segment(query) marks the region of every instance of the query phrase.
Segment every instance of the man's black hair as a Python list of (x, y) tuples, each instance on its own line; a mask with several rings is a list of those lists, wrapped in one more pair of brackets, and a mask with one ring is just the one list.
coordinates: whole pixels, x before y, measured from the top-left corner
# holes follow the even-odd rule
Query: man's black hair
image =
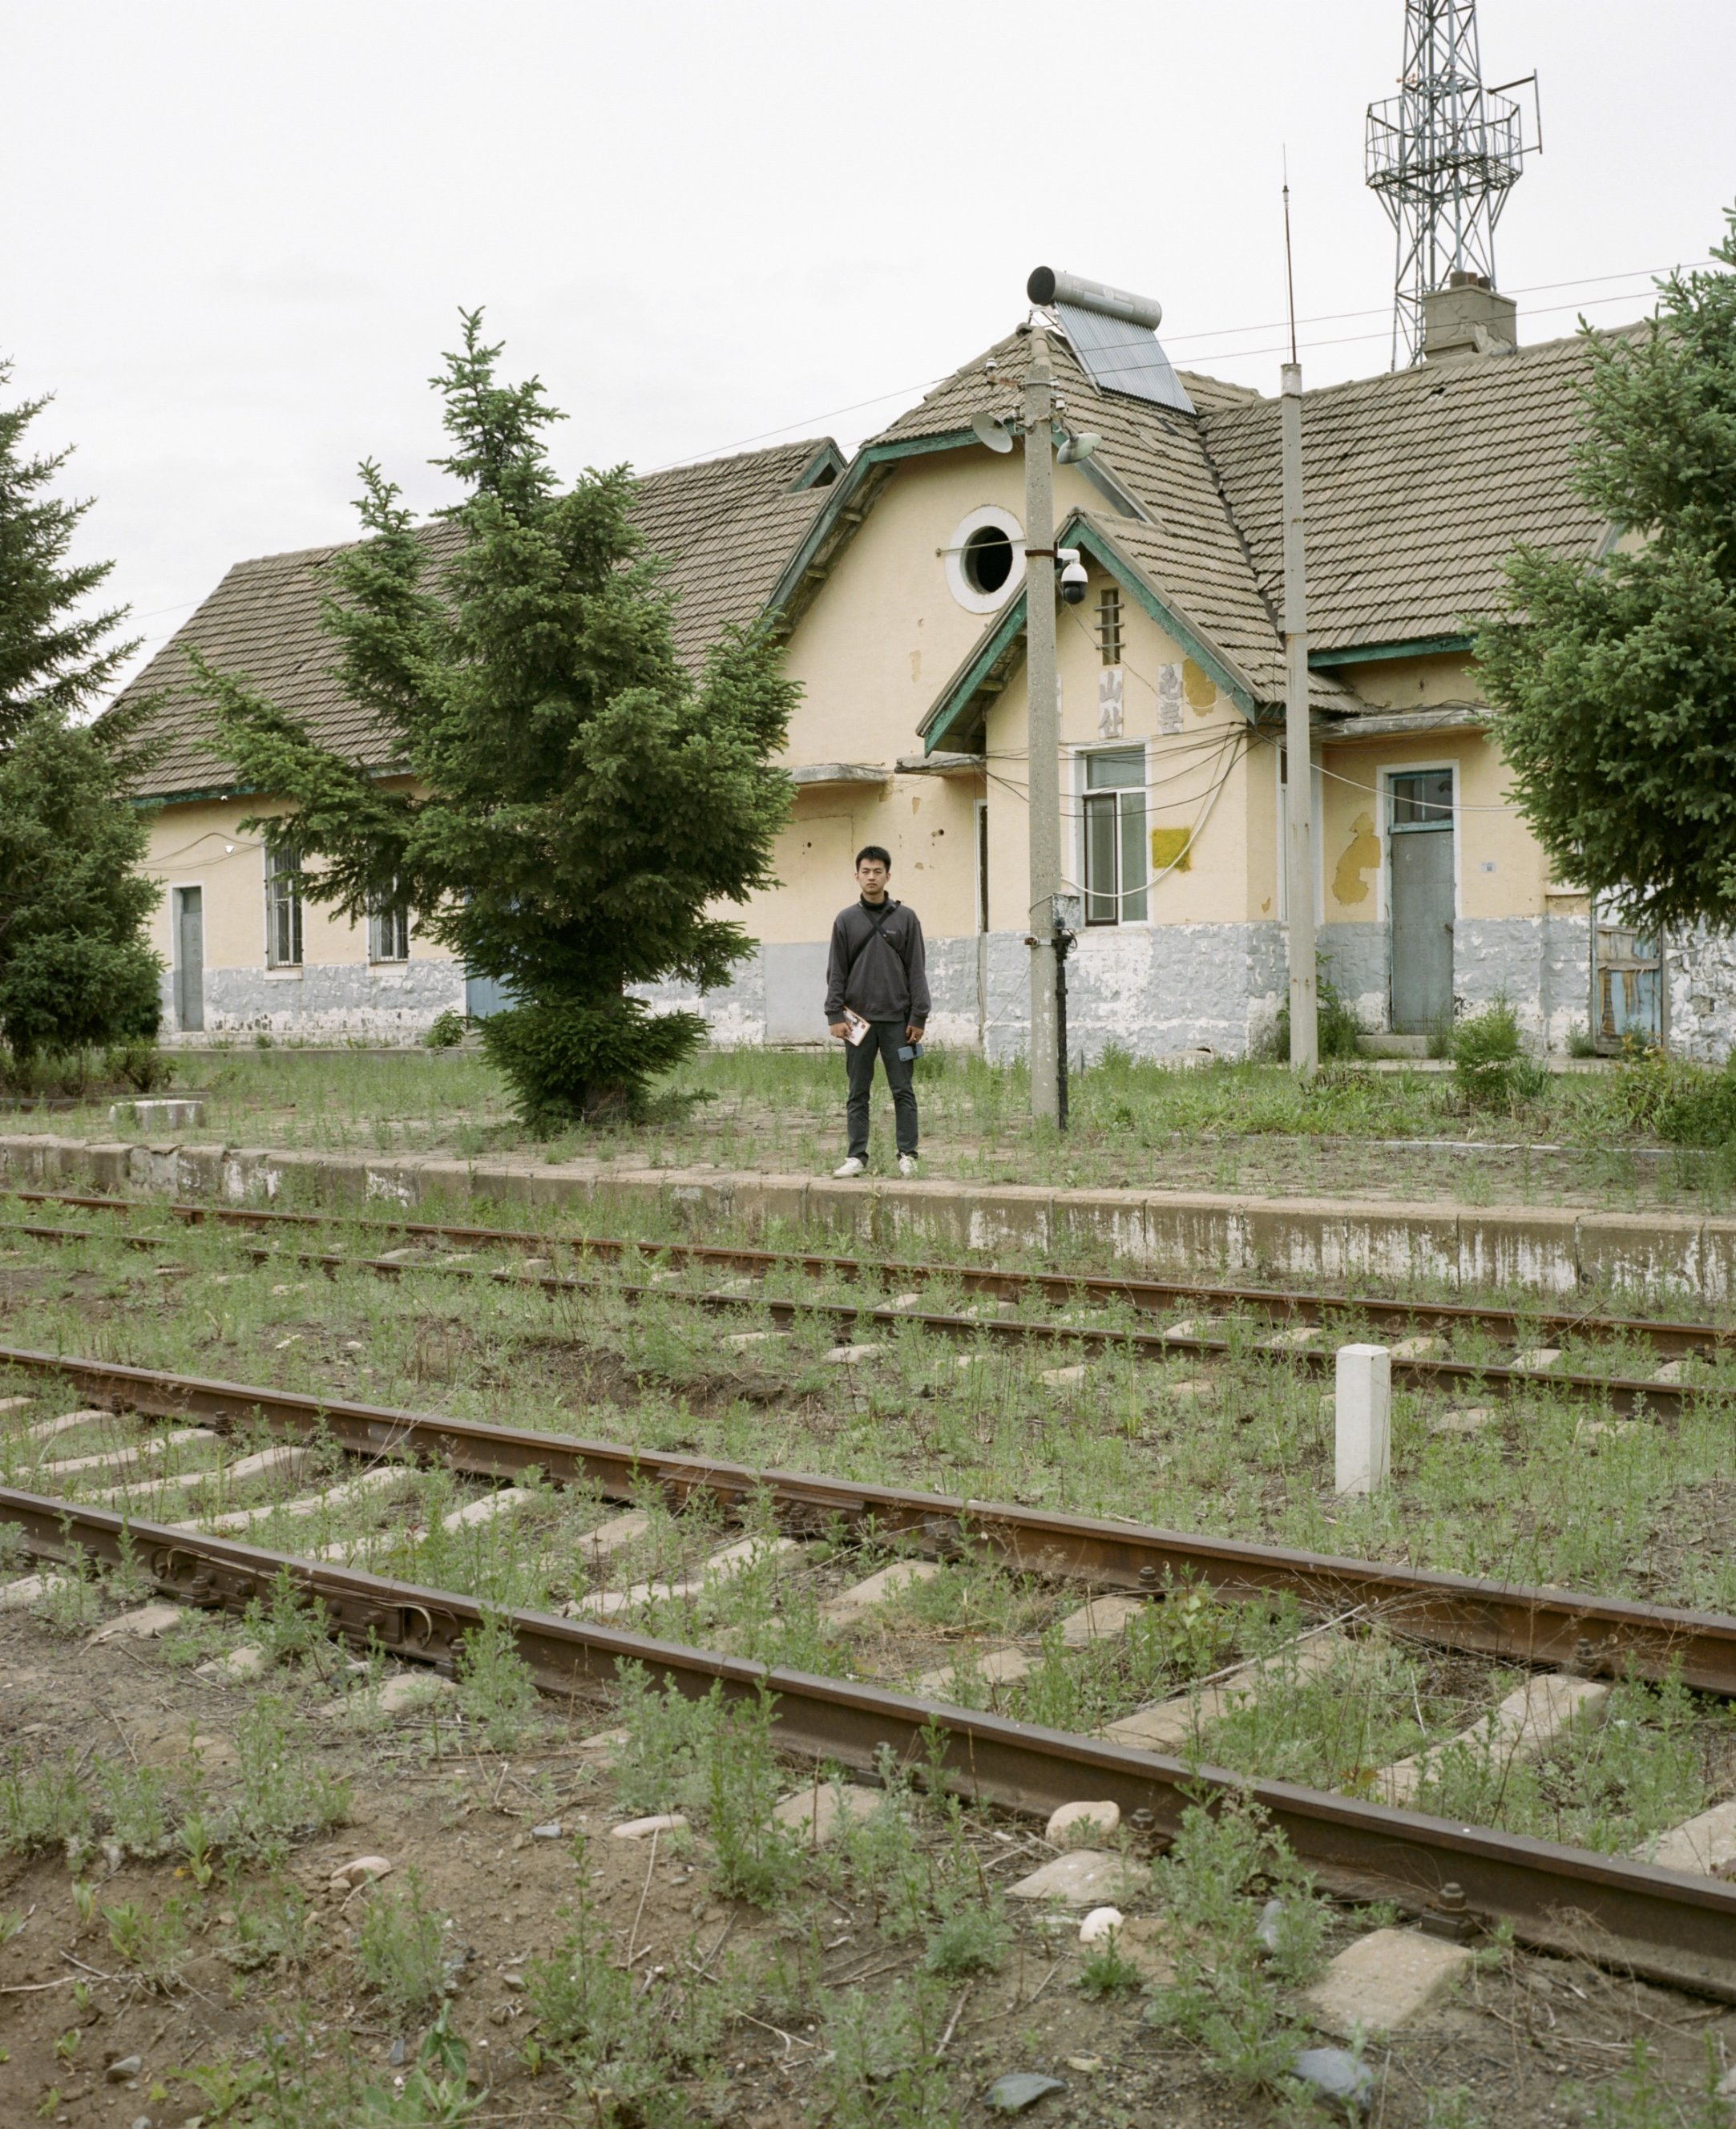
[(889, 872), (892, 868), (892, 859), (889, 852), (884, 847), (871, 845), (864, 847), (858, 852), (854, 863), (858, 869), (864, 860), (878, 860), (885, 865)]

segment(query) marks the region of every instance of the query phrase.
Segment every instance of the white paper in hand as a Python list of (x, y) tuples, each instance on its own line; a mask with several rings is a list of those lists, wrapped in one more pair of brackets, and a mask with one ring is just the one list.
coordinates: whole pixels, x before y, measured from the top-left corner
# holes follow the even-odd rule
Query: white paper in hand
[(850, 1008), (846, 1007), (844, 1015), (848, 1028), (846, 1040), (854, 1045), (859, 1045), (870, 1031), (870, 1023)]

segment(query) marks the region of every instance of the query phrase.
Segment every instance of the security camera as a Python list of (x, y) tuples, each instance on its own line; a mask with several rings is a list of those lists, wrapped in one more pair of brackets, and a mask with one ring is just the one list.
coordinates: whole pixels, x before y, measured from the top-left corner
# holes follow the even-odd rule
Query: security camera
[(1075, 606), (1083, 602), (1087, 593), (1088, 576), (1077, 549), (1058, 549), (1058, 558), (1063, 564), (1059, 578), (1061, 595), (1066, 603)]

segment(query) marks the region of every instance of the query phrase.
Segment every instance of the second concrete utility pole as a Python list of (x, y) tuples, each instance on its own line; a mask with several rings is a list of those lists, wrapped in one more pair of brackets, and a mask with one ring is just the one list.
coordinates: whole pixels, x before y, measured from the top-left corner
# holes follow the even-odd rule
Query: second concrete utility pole
[(1046, 332), (1040, 317), (1032, 321), (1024, 397), (1026, 600), (1030, 987), (1030, 1085), (1032, 1116), (1060, 1123), (1055, 905), (1061, 887), (1058, 694), (1057, 666), (1052, 450), (1053, 389)]

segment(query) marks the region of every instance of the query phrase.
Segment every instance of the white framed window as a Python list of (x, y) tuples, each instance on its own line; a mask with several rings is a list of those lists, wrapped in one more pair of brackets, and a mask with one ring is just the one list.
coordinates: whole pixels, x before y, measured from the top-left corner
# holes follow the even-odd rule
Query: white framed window
[(300, 849), (292, 842), (268, 843), (264, 853), (264, 888), (267, 966), (272, 968), (300, 968), (302, 962), (302, 866)]
[(410, 914), (407, 905), (397, 900), (378, 903), (370, 910), (368, 921), (368, 952), (370, 963), (403, 962), (409, 959)]
[(1085, 921), (1088, 926), (1145, 921), (1149, 914), (1149, 867), (1145, 753), (1143, 745), (1087, 752), (1082, 755), (1081, 810), (1082, 827)]

